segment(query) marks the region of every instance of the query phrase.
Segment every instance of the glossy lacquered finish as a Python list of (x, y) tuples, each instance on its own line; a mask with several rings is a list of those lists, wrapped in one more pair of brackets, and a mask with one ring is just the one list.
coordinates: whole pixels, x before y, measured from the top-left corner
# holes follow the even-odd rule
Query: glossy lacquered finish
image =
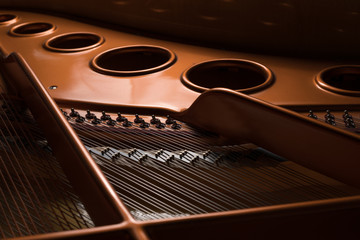
[[(213, 49), (167, 41), (111, 30), (67, 19), (34, 13), (13, 11), (1, 11), (5, 14), (16, 14), (20, 19), (15, 23), (0, 27), (1, 42), (4, 52), (9, 53), (15, 51), (21, 54), (27, 61), (44, 86), (48, 89), (53, 86), (58, 87), (48, 92), (58, 102), (96, 103), (100, 102), (104, 105), (163, 108), (177, 110), (188, 108), (200, 94), (180, 82), (183, 72), (205, 61), (228, 59), (251, 61), (262, 65), (271, 71), (274, 82), (251, 94), (251, 96), (279, 105), (356, 105), (360, 103), (359, 97), (333, 93), (318, 86), (315, 82), (315, 76), (326, 68), (339, 65), (358, 64), (355, 60), (319, 60), (263, 55)], [(96, 57), (112, 49), (122, 49), (133, 45), (141, 47), (152, 46), (160, 49), (165, 48), (175, 55), (176, 61), (166, 67), (136, 76), (122, 76), (105, 74), (90, 67), (91, 63)], [(103, 43), (88, 49), (77, 49), (83, 51), (72, 51), (54, 52), (44, 47), (49, 39), (66, 34), (87, 32), (95, 34), (105, 39)], [(45, 22), (56, 26), (55, 30), (45, 35), (18, 37), (9, 33), (13, 28), (31, 22)]]

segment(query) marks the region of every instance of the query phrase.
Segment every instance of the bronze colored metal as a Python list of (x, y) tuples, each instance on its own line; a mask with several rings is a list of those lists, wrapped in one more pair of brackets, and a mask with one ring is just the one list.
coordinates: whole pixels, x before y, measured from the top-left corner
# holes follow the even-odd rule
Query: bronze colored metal
[[(342, 60), (324, 60), (274, 56), (208, 48), (176, 42), (172, 42), (113, 30), (53, 16), (23, 12), (7, 11), (30, 21), (48, 22), (57, 26), (56, 32), (46, 35), (34, 37), (18, 38), (8, 35), (9, 26), (0, 26), (1, 42), (5, 52), (17, 51), (28, 61), (35, 59), (37, 61), (31, 61), (31, 67), (46, 88), (55, 85), (59, 87), (49, 93), (58, 102), (70, 102), (74, 104), (92, 104), (100, 102), (102, 105), (140, 108), (144, 106), (178, 111), (191, 106), (191, 105), (201, 93), (190, 89), (181, 82), (181, 76), (185, 70), (201, 62), (219, 59), (241, 59), (260, 63), (268, 68), (273, 74), (275, 81), (263, 91), (257, 91), (249, 94), (254, 97), (277, 105), (286, 106), (341, 105), (350, 105), (355, 106), (359, 104), (359, 98), (355, 96), (344, 96), (332, 94), (316, 85), (314, 79), (319, 72), (328, 67), (340, 65), (355, 65), (360, 63), (355, 60), (348, 59)], [(176, 57), (176, 62), (169, 67), (149, 74), (145, 74), (126, 76), (103, 74), (89, 67), (90, 62), (97, 56), (112, 49), (134, 46), (154, 46), (169, 49)], [(105, 38), (104, 44), (86, 51), (69, 53), (65, 56), (59, 52), (48, 51), (43, 48), (37, 48), (56, 35), (87, 31)], [(166, 89), (166, 91), (158, 91), (158, 89)], [(43, 71), (45, 66), (48, 71)], [(48, 76), (51, 71), (51, 78)]]

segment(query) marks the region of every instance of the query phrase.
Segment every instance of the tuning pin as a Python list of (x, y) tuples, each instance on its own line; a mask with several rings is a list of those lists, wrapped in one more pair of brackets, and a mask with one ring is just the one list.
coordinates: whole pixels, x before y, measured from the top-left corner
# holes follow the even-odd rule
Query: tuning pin
[(102, 113), (101, 120), (105, 121), (111, 119), (110, 115), (106, 114), (105, 111), (102, 111)]
[(173, 120), (168, 114), (167, 117), (166, 124), (170, 125), (171, 124), (176, 123), (175, 120)]
[(343, 121), (345, 122), (345, 126), (348, 128), (355, 128), (356, 126), (355, 127), (355, 123), (353, 119), (354, 118), (347, 118)]
[(109, 119), (108, 121), (107, 119), (107, 123), (106, 121), (107, 125), (111, 126), (115, 126), (116, 125), (116, 121), (111, 119)]
[(352, 116), (353, 115), (349, 114), (348, 110), (344, 110), (343, 118), (346, 120), (347, 118), (351, 118), (352, 120)]
[(91, 122), (91, 123), (97, 125), (95, 124), (100, 124), (101, 123), (100, 119), (98, 119), (95, 115), (94, 117)]
[(120, 112), (117, 113), (118, 117), (117, 116), (116, 121), (121, 122), (125, 121), (126, 119), (127, 121), (126, 117), (123, 117)]
[(68, 112), (66, 112), (62, 109), (60, 109), (60, 110), (67, 120), (71, 119), (70, 118), (70, 116), (66, 113)]
[(308, 116), (309, 117), (314, 119), (318, 119), (317, 115), (314, 114), (312, 110), (310, 110)]
[(150, 121), (151, 124), (158, 124), (160, 121), (160, 119), (156, 118), (155, 115), (152, 115), (152, 119)]
[(87, 110), (87, 114), (85, 116), (86, 119), (93, 119), (95, 116), (95, 114), (91, 113), (90, 110)]
[(140, 125), (141, 128), (147, 128), (151, 125), (143, 120), (142, 121)]
[(126, 119), (124, 120), (122, 125), (125, 127), (129, 127), (132, 126), (132, 122), (128, 121), (128, 119)]
[(326, 110), (325, 120), (326, 119), (333, 119), (334, 121), (335, 117), (333, 114), (331, 114), (330, 110)]
[(171, 126), (171, 128), (177, 130), (181, 129), (181, 124), (179, 124), (175, 121), (174, 120)]
[(75, 108), (71, 108), (71, 111), (69, 115), (72, 117), (76, 117), (80, 114), (78, 112), (73, 109)]
[(156, 128), (161, 129), (165, 128), (165, 124), (160, 122), (160, 120), (155, 126)]
[(85, 120), (85, 118), (79, 115), (78, 115), (75, 121), (79, 123), (83, 123)]
[(332, 118), (327, 118), (326, 117), (325, 122), (331, 125), (335, 126), (336, 124), (335, 120)]
[(143, 119), (138, 116), (140, 115), (136, 114), (135, 113), (135, 117), (134, 122), (137, 123), (142, 123)]

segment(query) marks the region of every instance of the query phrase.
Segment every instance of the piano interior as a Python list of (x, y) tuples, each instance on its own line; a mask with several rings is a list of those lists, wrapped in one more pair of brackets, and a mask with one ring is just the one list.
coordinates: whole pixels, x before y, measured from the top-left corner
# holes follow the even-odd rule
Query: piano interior
[(214, 0), (210, 1), (164, 0), (79, 1), (5, 0), (0, 3), (0, 239), (233, 239), (358, 239), (360, 208), (360, 163), (360, 89), (359, 40), (360, 5), (355, 1), (341, 1), (304, 3), (300, 1), (256, 1)]

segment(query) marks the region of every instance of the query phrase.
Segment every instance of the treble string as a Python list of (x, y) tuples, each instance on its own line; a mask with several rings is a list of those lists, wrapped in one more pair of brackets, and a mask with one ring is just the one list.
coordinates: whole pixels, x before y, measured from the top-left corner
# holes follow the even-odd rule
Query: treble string
[[(195, 169), (196, 173), (194, 174), (199, 175), (200, 174), (199, 170), (201, 171), (201, 169), (198, 169), (199, 168)], [(95, 132), (98, 134), (98, 131)], [(237, 189), (238, 191), (240, 190), (238, 189)], [(80, 123), (79, 125), (81, 125)], [(239, 180), (241, 180), (240, 178)], [(244, 197), (243, 195), (242, 197)], [(106, 127), (105, 126), (105, 128), (106, 128)], [(230, 175), (231, 175), (231, 174), (230, 173)]]
[[(227, 175), (229, 176), (222, 176), (224, 179), (224, 177), (226, 178), (230, 176), (237, 177), (237, 179), (235, 180), (240, 180), (240, 182), (243, 182), (244, 180), (240, 178), (242, 177), (237, 175), (239, 174), (233, 175), (228, 171), (223, 173)], [(207, 165), (215, 170), (213, 170), (212, 178), (214, 173), (215, 174), (219, 175), (219, 171), (220, 172), (223, 170), (218, 168), (217, 169), (214, 169), (214, 167), (215, 166), (210, 166), (210, 164)], [(197, 171), (193, 174), (198, 177), (201, 172), (203, 170), (198, 168), (194, 170)], [(100, 129), (102, 129), (102, 131), (109, 132), (105, 129), (113, 129), (112, 127), (104, 126)], [(118, 131), (113, 131), (109, 130), (110, 132), (110, 137), (107, 133), (106, 136), (110, 139), (112, 139), (111, 134)], [(230, 181), (231, 187), (235, 183), (239, 184), (239, 181), (234, 181), (231, 183)], [(185, 141), (187, 140), (180, 139), (180, 140), (180, 142)], [(148, 142), (146, 141), (141, 141), (140, 143), (146, 144), (143, 142)], [(169, 142), (173, 143), (171, 140), (166, 140)], [(137, 142), (134, 144), (139, 144), (139, 142)], [(222, 183), (224, 183), (224, 182), (216, 181)], [(257, 186), (263, 186), (258, 184)], [(98, 133), (98, 131), (94, 131), (97, 133)], [(194, 149), (197, 150), (201, 150), (199, 149)], [(260, 176), (259, 179), (262, 179)], [(226, 181), (225, 181), (226, 184), (228, 182)], [(178, 140), (177, 138), (175, 141)], [(271, 186), (274, 187), (274, 185)], [(239, 189), (236, 190), (239, 191)], [(265, 192), (265, 190), (262, 191)], [(254, 200), (251, 201), (254, 202)], [(80, 125), (82, 124), (77, 124)], [(140, 131), (142, 130), (141, 128)], [(235, 190), (237, 189), (232, 189)], [(176, 144), (172, 144), (174, 145)], [(238, 157), (237, 155), (236, 157)], [(189, 169), (188, 167), (187, 169)], [(259, 190), (258, 188), (257, 190)], [(244, 193), (246, 193), (245, 191)], [(243, 195), (242, 197), (244, 197)], [(156, 141), (156, 138), (155, 139)]]
[[(152, 174), (151, 177), (154, 179), (157, 179), (163, 181), (164, 185), (172, 186), (175, 189), (177, 189), (181, 191), (188, 191), (191, 196), (195, 198), (202, 198), (202, 196), (197, 194), (194, 192), (190, 192), (189, 189), (185, 188), (181, 185), (167, 178), (166, 177), (165, 179), (163, 174), (157, 174), (154, 169), (149, 169), (151, 168), (146, 169), (142, 166), (141, 166), (138, 168), (136, 168), (135, 166), (131, 166), (140, 172), (147, 176), (150, 176), (150, 174)], [(141, 179), (140, 184), (142, 184), (146, 183), (152, 185), (150, 186), (159, 187), (156, 185), (154, 185), (150, 182), (145, 179)], [(85, 139), (84, 138), (85, 144), (86, 144), (90, 142), (94, 140)], [(210, 201), (206, 201), (206, 204), (210, 205)], [(168, 191), (166, 194), (172, 195)], [(97, 144), (95, 141), (95, 145)], [(185, 182), (188, 181), (187, 179)], [(201, 200), (199, 199), (198, 199), (199, 201)]]
[[(212, 133), (196, 130), (182, 123), (181, 129), (172, 130), (168, 124), (165, 129), (157, 129), (154, 124), (149, 127), (142, 128), (140, 123), (125, 127), (120, 123), (108, 125), (106, 120), (102, 120), (94, 124), (86, 118), (82, 123), (77, 122), (77, 117), (73, 117), (68, 120), (78, 134), (80, 138), (90, 151), (99, 151), (91, 154), (103, 170), (110, 182), (114, 185), (122, 199), (133, 212), (142, 211), (144, 218), (153, 219), (166, 217), (158, 212), (165, 212), (173, 216), (184, 214), (194, 214), (214, 212), (295, 202), (331, 198), (351, 194), (329, 185), (285, 165), (260, 151), (240, 145), (232, 145), (226, 146), (216, 145), (218, 136)], [(123, 156), (125, 152), (136, 148), (139, 152), (138, 160)], [(221, 160), (210, 160), (205, 153), (221, 156)], [(124, 152), (120, 158), (113, 158), (112, 150)], [(169, 158), (185, 152), (182, 158)], [(143, 156), (148, 156), (143, 162), (139, 159)], [(156, 158), (151, 154), (161, 152)], [(101, 150), (110, 148), (109, 153)]]
[[(200, 172), (201, 174), (201, 169), (197, 168), (194, 168), (196, 169), (192, 169), (197, 172), (195, 172), (191, 173), (195, 176), (199, 176)], [(97, 130), (95, 134), (95, 136), (99, 136), (97, 135), (99, 134)], [(207, 179), (205, 178), (201, 179), (206, 181)], [(104, 129), (108, 129), (105, 127), (104, 127)], [(82, 125), (80, 124), (77, 125), (78, 128), (78, 125)], [(217, 181), (220, 183), (222, 182)], [(126, 136), (127, 135), (123, 136), (126, 137)], [(212, 182), (215, 183), (215, 182), (216, 181)], [(222, 176), (225, 177), (227, 176)], [(107, 130), (103, 130), (105, 131)], [(107, 134), (106, 136), (108, 136)], [(187, 169), (189, 169), (188, 167)], [(235, 190), (234, 188), (233, 190)]]
[[(102, 129), (102, 131), (108, 132), (107, 131), (106, 129), (111, 129), (110, 127), (108, 128), (106, 127), (108, 126), (103, 126)], [(196, 172), (197, 170), (196, 174), (199, 175), (200, 173), (199, 174), (199, 170), (197, 167)], [(98, 132), (100, 131), (95, 131), (96, 135), (94, 135), (98, 137)], [(106, 136), (110, 138), (111, 139), (112, 139), (111, 136), (110, 137), (107, 133)], [(76, 124), (77, 127), (79, 127), (79, 125), (81, 126), (82, 124)], [(113, 134), (114, 131), (111, 131), (110, 134)], [(125, 136), (126, 138), (126, 135)], [(201, 169), (200, 170), (201, 172)]]

